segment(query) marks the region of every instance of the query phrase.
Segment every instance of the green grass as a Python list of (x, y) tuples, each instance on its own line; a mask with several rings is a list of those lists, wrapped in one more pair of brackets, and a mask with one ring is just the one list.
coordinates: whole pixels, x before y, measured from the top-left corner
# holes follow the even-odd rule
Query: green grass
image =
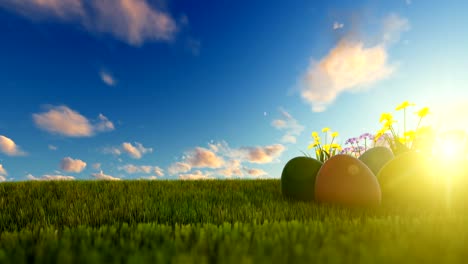
[(0, 263), (144, 263), (308, 263), (312, 262), (349, 263), (464, 263), (468, 256), (465, 245), (468, 241), (468, 212), (465, 208), (464, 196), (454, 193), (449, 208), (445, 202), (436, 203), (437, 198), (423, 205), (385, 203), (382, 207), (371, 209), (348, 208), (287, 200), (281, 196), (279, 180), (215, 180), (211, 181), (134, 181), (112, 182), (83, 181), (69, 182), (21, 182), (0, 184)]

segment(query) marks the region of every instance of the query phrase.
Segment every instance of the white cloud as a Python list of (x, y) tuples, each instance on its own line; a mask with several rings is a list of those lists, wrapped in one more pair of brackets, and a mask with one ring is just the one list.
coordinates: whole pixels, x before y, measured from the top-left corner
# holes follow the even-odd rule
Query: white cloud
[(335, 30), (340, 29), (344, 27), (344, 24), (342, 23), (340, 23), (336, 21), (333, 23), (333, 30)]
[(389, 64), (387, 51), (388, 45), (398, 41), (402, 32), (409, 29), (408, 21), (394, 14), (392, 14), (384, 19), (382, 37), (380, 43), (374, 44), (367, 44), (362, 41), (356, 40), (348, 36), (342, 38), (334, 48), (324, 57), (318, 62), (312, 61), (303, 79), (303, 83), (301, 89), (301, 95), (303, 99), (311, 105), (314, 112), (320, 112), (325, 110), (335, 100), (337, 96), (343, 92), (348, 91), (356, 92), (362, 90), (379, 81), (389, 77), (395, 70), (395, 66)]
[(33, 114), (33, 118), (36, 125), (39, 128), (53, 134), (59, 134), (63, 136), (74, 137), (88, 137), (92, 136), (97, 132), (101, 132), (110, 131), (114, 129), (113, 123), (108, 120), (104, 115), (100, 114), (97, 122), (92, 123), (85, 117), (79, 113), (65, 106), (51, 106), (48, 111), (41, 113)]
[(246, 169), (247, 173), (251, 176), (258, 177), (267, 175), (267, 174), (264, 170), (253, 168), (249, 168), (251, 169)]
[(80, 173), (86, 166), (87, 164), (81, 160), (77, 159), (73, 159), (69, 157), (66, 157), (61, 160), (60, 167), (63, 171), (70, 172)]
[(191, 167), (204, 168), (217, 168), (221, 167), (224, 163), (224, 160), (220, 157), (219, 157), (212, 151), (208, 149), (199, 147), (196, 147), (195, 149), (187, 153), (186, 154), (186, 161)]
[(66, 181), (75, 180), (75, 177), (71, 176), (57, 175), (44, 175), (40, 177), (36, 177), (31, 174), (27, 174), (27, 179), (37, 181)]
[(141, 180), (157, 180), (158, 178), (158, 176), (154, 175), (150, 175), (152, 176), (146, 176), (138, 178)]
[(141, 165), (139, 166), (131, 164), (129, 164), (122, 166), (118, 167), (118, 170), (123, 170), (128, 173), (130, 174), (139, 173), (144, 173), (148, 174), (153, 173), (157, 175), (158, 176), (163, 176), (164, 174), (164, 170), (157, 166)]
[(168, 173), (171, 175), (179, 174), (180, 173), (184, 173), (190, 171), (192, 167), (191, 166), (190, 164), (182, 162), (176, 162), (172, 164), (171, 164), (168, 169)]
[(0, 164), (0, 175), (6, 176), (7, 175), (8, 175), (7, 171), (5, 170), (2, 164)]
[(122, 150), (128, 154), (131, 157), (135, 159), (140, 159), (144, 154), (153, 152), (153, 149), (151, 148), (146, 148), (141, 144), (137, 142), (136, 141), (135, 146), (130, 143), (126, 142), (125, 141), (122, 145)]
[(0, 175), (0, 182), (2, 182), (6, 181), (6, 178), (4, 176)]
[(153, 168), (153, 171), (156, 176), (160, 177), (164, 176), (164, 170), (161, 168), (157, 166)]
[(58, 149), (56, 146), (52, 145), (48, 145), (48, 149), (51, 150), (53, 150), (54, 151)]
[(240, 156), (242, 160), (252, 163), (256, 163), (263, 164), (272, 162), (276, 158), (280, 156), (285, 149), (284, 145), (278, 144), (273, 144), (275, 145), (263, 146), (247, 147), (243, 147), (238, 150), (236, 155)]
[(120, 178), (114, 177), (113, 176), (104, 174), (102, 170), (101, 169), (100, 173), (97, 173), (91, 174), (91, 176), (98, 180), (121, 180)]
[(101, 71), (100, 74), (101, 79), (106, 85), (110, 86), (114, 86), (116, 84), (116, 80), (114, 78), (110, 73), (105, 71)]
[(111, 35), (131, 45), (138, 46), (147, 41), (172, 41), (177, 30), (177, 26), (175, 20), (168, 13), (149, 4), (147, 0), (4, 0), (0, 2), (0, 6), (13, 11), (37, 21), (43, 19), (56, 19), (63, 22), (68, 23), (80, 24), (90, 32), (97, 32)]
[(215, 179), (208, 174), (205, 174), (199, 170), (197, 170), (193, 173), (189, 174), (180, 174), (179, 177), (180, 180), (202, 180)]
[(22, 156), (27, 154), (23, 151), (21, 149), (13, 140), (5, 136), (1, 135), (0, 136), (0, 151), (9, 156)]
[(243, 174), (241, 166), (241, 162), (238, 160), (233, 159), (226, 162), (226, 166), (223, 168), (215, 171), (216, 175), (221, 175), (226, 177), (239, 176), (243, 176)]
[(282, 118), (273, 120), (272, 125), (274, 127), (279, 130), (285, 130), (286, 134), (281, 138), (281, 142), (284, 143), (296, 143), (296, 136), (300, 135), (304, 129), (304, 127), (295, 119), (288, 112), (281, 108), (280, 107), (280, 111), (282, 115)]
[[(228, 143), (224, 141), (215, 143), (212, 141), (208, 144), (209, 149), (198, 147), (182, 156), (183, 162), (175, 162), (169, 166), (168, 171), (170, 175), (178, 174), (180, 179), (192, 179), (213, 178), (217, 176), (231, 177), (235, 176), (244, 177), (244, 171), (250, 172), (242, 166), (243, 162), (263, 164), (275, 161), (284, 152), (285, 148), (282, 144), (276, 144), (264, 146), (244, 147), (234, 149), (229, 147)], [(210, 168), (215, 170), (205, 171), (197, 170), (191, 173), (186, 173), (196, 166), (197, 164), (199, 168)], [(260, 170), (256, 171), (252, 169), (251, 174), (263, 175)], [(285, 117), (292, 118), (287, 112), (284, 112)]]

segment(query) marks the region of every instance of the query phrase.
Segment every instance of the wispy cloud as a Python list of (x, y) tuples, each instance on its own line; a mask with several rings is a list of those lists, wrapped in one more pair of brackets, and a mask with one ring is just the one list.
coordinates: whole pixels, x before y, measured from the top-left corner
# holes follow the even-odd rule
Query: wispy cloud
[(91, 176), (98, 180), (121, 180), (120, 178), (114, 177), (113, 176), (104, 174), (102, 170), (98, 173), (95, 173), (91, 174)]
[(175, 162), (168, 167), (168, 173), (171, 175), (179, 174), (180, 173), (184, 173), (190, 171), (192, 167), (191, 166), (190, 164), (183, 162)]
[(0, 6), (37, 21), (44, 19), (55, 19), (62, 22), (67, 23), (79, 24), (91, 32), (95, 32), (108, 34), (129, 44), (137, 46), (141, 45), (147, 41), (171, 41), (174, 37), (177, 31), (178, 27), (175, 21), (170, 14), (153, 6), (146, 0), (4, 0), (0, 2)]
[(280, 113), (281, 111), (282, 118), (273, 120), (272, 122), (272, 126), (279, 130), (283, 130), (286, 131), (285, 135), (282, 137), (281, 142), (284, 143), (296, 143), (297, 139), (295, 137), (300, 135), (304, 129), (305, 128), (301, 125), (300, 125), (298, 121), (290, 114), (282, 108), (280, 108)]
[(7, 176), (8, 174), (6, 170), (5, 169), (1, 163), (0, 166), (0, 176)]
[(105, 71), (100, 71), (100, 75), (101, 79), (106, 85), (110, 86), (114, 86), (116, 84), (116, 80), (114, 78), (109, 72)]
[(92, 136), (97, 132), (101, 132), (110, 131), (114, 129), (113, 123), (107, 119), (104, 115), (100, 114), (95, 122), (92, 122), (79, 113), (65, 106), (50, 106), (47, 112), (33, 114), (33, 119), (37, 127), (50, 133), (70, 137), (88, 137)]
[(179, 175), (179, 177), (177, 177), (181, 180), (204, 180), (215, 179), (212, 177), (208, 174), (206, 174), (199, 170), (197, 170), (194, 173), (184, 174)]
[(272, 162), (276, 158), (280, 156), (285, 149), (284, 145), (278, 144), (272, 144), (274, 145), (263, 146), (245, 147), (241, 147), (238, 151), (240, 157), (244, 160), (251, 163), (256, 163), (263, 164)]
[(78, 159), (73, 159), (69, 157), (66, 157), (61, 160), (60, 167), (63, 171), (68, 172), (80, 173), (86, 166), (87, 165), (86, 162), (83, 161)]
[(27, 154), (26, 152), (22, 151), (20, 147), (11, 139), (5, 136), (1, 135), (0, 136), (0, 152), (1, 152), (9, 156), (23, 156)]
[(0, 182), (5, 182), (6, 180), (6, 178), (4, 176), (0, 175)]
[(157, 180), (158, 178), (158, 176), (154, 175), (150, 175), (152, 176), (145, 176), (138, 178), (141, 180)]
[(27, 174), (27, 179), (37, 181), (66, 181), (75, 180), (75, 177), (71, 176), (57, 175), (44, 175), (40, 177), (36, 177), (31, 174)]
[(376, 44), (371, 44), (365, 43), (361, 40), (357, 40), (350, 34), (342, 38), (338, 43), (327, 55), (317, 62), (312, 61), (304, 77), (301, 92), (302, 98), (311, 105), (314, 112), (320, 112), (325, 110), (336, 98), (341, 93), (347, 91), (359, 91), (379, 81), (389, 77), (395, 70), (395, 66), (388, 63), (388, 46), (398, 40), (401, 33), (409, 29), (409, 24), (407, 20), (402, 18), (394, 14), (392, 14), (384, 19), (380, 42)]
[(132, 145), (132, 144), (128, 142), (124, 142), (122, 145), (122, 151), (126, 153), (131, 157), (135, 159), (140, 159), (144, 154), (153, 152), (153, 149), (151, 148), (145, 148), (141, 143), (135, 142), (135, 145)]
[(246, 169), (247, 173), (251, 176), (256, 177), (264, 176), (268, 173), (261, 169), (251, 168), (249, 168), (251, 169)]
[(126, 165), (118, 167), (118, 170), (123, 170), (128, 173), (130, 174), (139, 173), (143, 173), (150, 174), (152, 173), (160, 177), (163, 176), (164, 176), (164, 170), (157, 166), (141, 165), (126, 164)]

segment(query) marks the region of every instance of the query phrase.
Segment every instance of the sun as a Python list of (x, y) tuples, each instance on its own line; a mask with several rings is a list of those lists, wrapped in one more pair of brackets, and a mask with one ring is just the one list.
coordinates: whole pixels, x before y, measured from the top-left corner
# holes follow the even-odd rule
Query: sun
[(467, 159), (467, 145), (468, 135), (465, 131), (461, 130), (452, 130), (450, 131), (444, 132), (439, 135), (436, 140), (434, 148), (434, 155), (439, 158), (445, 163), (455, 163), (463, 161)]

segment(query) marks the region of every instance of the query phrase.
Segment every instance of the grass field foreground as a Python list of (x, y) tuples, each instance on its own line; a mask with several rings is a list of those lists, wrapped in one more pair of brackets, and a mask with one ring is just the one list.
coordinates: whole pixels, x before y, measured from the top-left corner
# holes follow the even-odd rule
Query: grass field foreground
[(288, 200), (281, 197), (279, 180), (214, 180), (210, 181), (134, 181), (112, 182), (81, 181), (71, 182), (21, 182), (0, 184), (0, 263), (139, 263), (146, 261), (168, 263), (306, 263), (313, 261), (335, 263), (345, 262), (360, 263), (393, 263), (397, 262), (426, 263), (462, 263), (468, 256), (465, 246), (468, 236), (468, 211), (464, 209), (462, 198), (454, 199), (450, 208), (440, 205), (404, 205), (395, 206), (388, 204), (372, 209), (347, 208)]

